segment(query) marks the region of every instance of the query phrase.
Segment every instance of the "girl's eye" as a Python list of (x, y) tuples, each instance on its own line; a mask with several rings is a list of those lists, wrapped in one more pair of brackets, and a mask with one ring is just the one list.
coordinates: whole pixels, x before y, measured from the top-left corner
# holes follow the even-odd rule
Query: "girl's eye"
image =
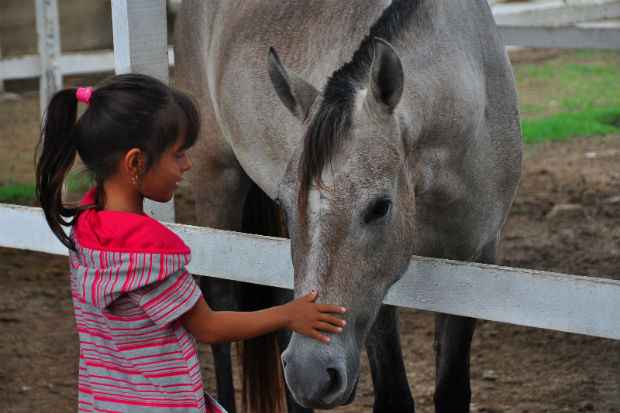
[(388, 198), (383, 198), (372, 202), (364, 216), (364, 223), (368, 224), (378, 220), (386, 216), (390, 210), (392, 202)]
[(175, 156), (176, 156), (176, 159), (180, 160), (184, 158), (186, 154), (185, 152), (177, 152)]

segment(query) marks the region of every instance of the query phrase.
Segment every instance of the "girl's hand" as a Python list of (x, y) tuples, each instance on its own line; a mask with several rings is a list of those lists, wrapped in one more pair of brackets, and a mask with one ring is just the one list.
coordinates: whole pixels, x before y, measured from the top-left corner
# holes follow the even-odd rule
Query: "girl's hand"
[(314, 303), (318, 296), (316, 290), (310, 293), (290, 302), (282, 306), (287, 318), (287, 328), (293, 331), (326, 343), (330, 342), (330, 337), (320, 333), (320, 331), (324, 331), (332, 333), (340, 333), (346, 324), (346, 321), (329, 314), (332, 313), (342, 314), (346, 312), (345, 308), (337, 305), (321, 304)]

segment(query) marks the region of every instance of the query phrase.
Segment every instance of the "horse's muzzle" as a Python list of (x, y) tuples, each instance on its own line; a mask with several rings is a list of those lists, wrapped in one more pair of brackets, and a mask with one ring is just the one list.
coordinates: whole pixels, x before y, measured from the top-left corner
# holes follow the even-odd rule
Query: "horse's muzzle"
[(354, 377), (348, 372), (345, 353), (340, 351), (334, 351), (338, 346), (326, 346), (320, 343), (310, 343), (309, 339), (296, 336), (291, 342), (282, 356), (286, 383), (296, 401), (303, 407), (327, 409), (351, 402), (354, 389), (357, 382), (358, 368), (355, 369)]

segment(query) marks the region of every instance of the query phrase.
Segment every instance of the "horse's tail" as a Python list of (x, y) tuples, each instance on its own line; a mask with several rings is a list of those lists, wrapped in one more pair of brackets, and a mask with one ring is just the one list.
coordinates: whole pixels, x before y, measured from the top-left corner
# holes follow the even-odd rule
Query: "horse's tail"
[[(285, 389), (276, 332), (245, 341), (239, 346), (242, 372), (242, 403), (244, 412), (261, 413), (273, 413), (284, 412), (285, 400)], [(253, 182), (244, 205), (242, 232), (283, 237), (287, 236), (286, 227), (281, 214), (275, 203)], [(275, 305), (274, 288), (247, 283), (242, 284), (240, 302), (242, 310), (252, 311)]]

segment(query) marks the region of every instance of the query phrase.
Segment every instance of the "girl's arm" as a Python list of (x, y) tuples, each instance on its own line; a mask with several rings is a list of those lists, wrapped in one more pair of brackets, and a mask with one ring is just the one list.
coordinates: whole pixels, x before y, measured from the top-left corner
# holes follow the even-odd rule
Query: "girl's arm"
[(317, 293), (311, 293), (305, 296), (285, 304), (258, 311), (248, 312), (212, 311), (202, 296), (196, 305), (180, 318), (183, 325), (197, 340), (207, 344), (226, 342), (248, 339), (281, 329), (286, 328), (326, 343), (330, 341), (329, 337), (318, 332), (323, 331), (333, 333), (340, 333), (347, 322), (328, 313), (334, 313), (343, 314), (346, 310), (342, 307), (334, 305), (318, 304), (314, 303), (317, 297)]

